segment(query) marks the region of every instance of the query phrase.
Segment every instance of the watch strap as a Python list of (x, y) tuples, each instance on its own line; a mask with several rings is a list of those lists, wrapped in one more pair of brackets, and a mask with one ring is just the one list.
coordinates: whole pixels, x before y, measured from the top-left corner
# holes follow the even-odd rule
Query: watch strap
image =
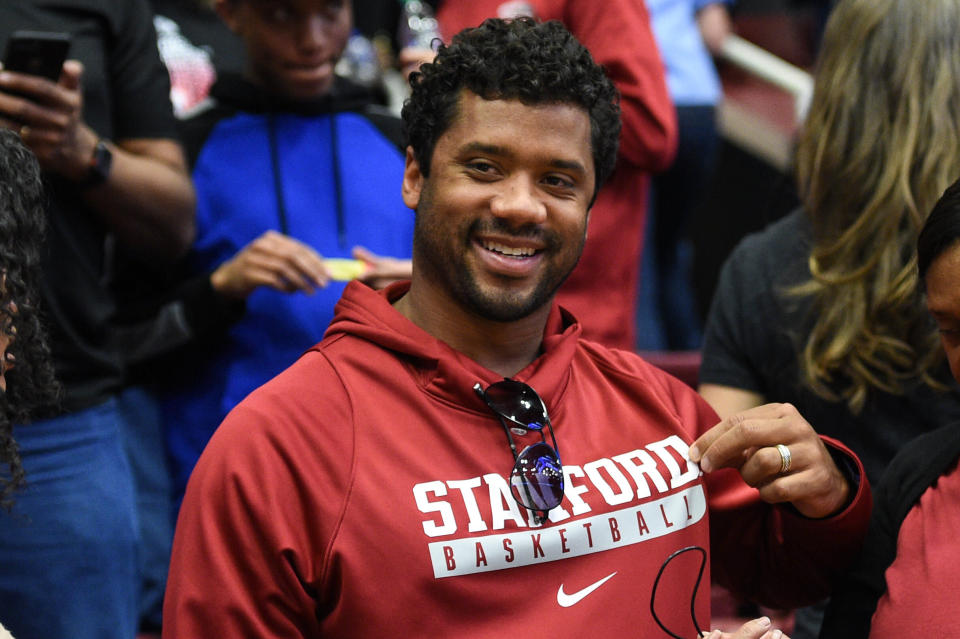
[(112, 152), (104, 140), (100, 139), (96, 144), (88, 164), (87, 172), (82, 182), (82, 186), (87, 187), (92, 187), (105, 183), (109, 177), (113, 156)]

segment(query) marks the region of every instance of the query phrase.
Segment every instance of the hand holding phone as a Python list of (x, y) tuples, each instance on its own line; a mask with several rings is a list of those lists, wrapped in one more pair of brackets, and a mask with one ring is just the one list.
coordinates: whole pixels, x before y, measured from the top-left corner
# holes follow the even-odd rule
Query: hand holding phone
[(65, 33), (29, 31), (17, 31), (10, 37), (6, 47), (3, 72), (0, 76), (0, 126), (16, 131), (35, 154), (44, 170), (59, 174), (74, 182), (82, 182), (87, 175), (98, 137), (84, 122), (81, 82), (83, 68), (79, 61), (66, 61), (70, 45), (70, 35)]

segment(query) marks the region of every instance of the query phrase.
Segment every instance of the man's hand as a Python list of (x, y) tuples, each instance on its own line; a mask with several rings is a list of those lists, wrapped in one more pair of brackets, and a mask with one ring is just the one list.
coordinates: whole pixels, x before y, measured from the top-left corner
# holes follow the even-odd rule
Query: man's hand
[(23, 142), (35, 153), (42, 168), (77, 182), (85, 178), (98, 136), (83, 122), (83, 101), (81, 89), (82, 63), (69, 59), (64, 65), (59, 81), (55, 83), (38, 76), (4, 71), (0, 73), (0, 125), (20, 133)]
[(746, 623), (734, 633), (724, 633), (719, 630), (714, 630), (709, 633), (704, 632), (703, 639), (790, 639), (787, 635), (783, 634), (779, 629), (772, 629), (770, 619), (766, 617), (762, 617)]
[(230, 298), (244, 299), (260, 286), (267, 286), (283, 292), (303, 291), (311, 294), (315, 289), (326, 287), (330, 278), (321, 256), (309, 246), (290, 237), (272, 230), (266, 232), (249, 244), (230, 259), (220, 265), (211, 275), (211, 286), (220, 294)]
[[(733, 468), (738, 470), (746, 483), (758, 489), (762, 499), (770, 503), (790, 502), (804, 517), (823, 518), (837, 513), (847, 503), (850, 485), (835, 464), (825, 445), (809, 423), (789, 404), (768, 404), (731, 415), (705, 433), (692, 444), (689, 454), (690, 460), (699, 463), (702, 470), (708, 473), (721, 468)], [(789, 448), (790, 468), (781, 473), (784, 459), (777, 447), (778, 443)]]
[(360, 246), (353, 248), (352, 254), (354, 258), (363, 261), (367, 266), (359, 280), (375, 289), (381, 289), (396, 281), (410, 279), (412, 275), (412, 262), (408, 259), (401, 259), (379, 256)]

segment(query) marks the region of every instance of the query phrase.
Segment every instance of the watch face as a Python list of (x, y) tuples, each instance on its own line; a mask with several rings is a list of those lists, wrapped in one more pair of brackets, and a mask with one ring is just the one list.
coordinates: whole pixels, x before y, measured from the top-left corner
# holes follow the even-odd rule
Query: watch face
[(108, 146), (101, 140), (97, 143), (90, 163), (90, 167), (84, 185), (87, 186), (94, 186), (104, 183), (108, 179), (112, 163), (112, 153)]

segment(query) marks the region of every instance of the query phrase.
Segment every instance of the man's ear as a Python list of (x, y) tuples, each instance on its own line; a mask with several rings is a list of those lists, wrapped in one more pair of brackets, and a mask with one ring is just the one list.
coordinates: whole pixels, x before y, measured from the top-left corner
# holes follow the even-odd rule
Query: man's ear
[(419, 204), (423, 187), (424, 177), (422, 173), (418, 162), (415, 157), (412, 147), (408, 146), (406, 150), (404, 175), (402, 185), (402, 196), (405, 203), (409, 208), (415, 210)]

